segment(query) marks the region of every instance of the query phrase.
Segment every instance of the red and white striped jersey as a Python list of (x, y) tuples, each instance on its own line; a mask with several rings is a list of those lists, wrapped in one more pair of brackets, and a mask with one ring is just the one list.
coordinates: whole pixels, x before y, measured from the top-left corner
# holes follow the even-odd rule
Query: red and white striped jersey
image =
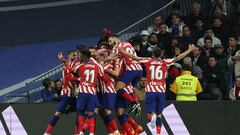
[(166, 84), (165, 79), (167, 75), (168, 66), (174, 64), (175, 60), (174, 58), (170, 59), (162, 59), (144, 58), (140, 58), (139, 62), (144, 64), (146, 68), (147, 79), (146, 82), (146, 87), (145, 91), (148, 92), (161, 92), (165, 93), (166, 89)]
[(130, 84), (124, 87), (123, 89), (129, 94), (133, 93), (134, 92), (133, 87), (133, 86), (130, 82)]
[(76, 59), (69, 65), (73, 68), (71, 69), (75, 69), (78, 65), (82, 64), (81, 63), (80, 59)]
[[(123, 58), (126, 65), (126, 70), (130, 70), (128, 71), (135, 70), (142, 70), (142, 68), (139, 62), (135, 60), (134, 60), (131, 58), (124, 56), (121, 55), (122, 59)], [(120, 42), (119, 44), (114, 46), (112, 50), (112, 52), (119, 54), (118, 48), (119, 49), (121, 47), (123, 47), (125, 51), (131, 54), (137, 55), (136, 54), (136, 53), (132, 45), (128, 42)]]
[[(108, 78), (109, 82), (108, 84), (104, 81), (100, 79), (99, 79), (101, 87), (101, 91), (104, 93), (116, 93), (115, 87), (116, 83), (114, 78), (111, 76), (107, 74), (106, 75)], [(102, 64), (105, 71), (107, 69), (109, 70), (113, 70), (114, 66), (113, 67), (114, 62), (112, 61), (108, 63), (104, 63)]]
[[(62, 82), (62, 87), (61, 96), (66, 96), (71, 97), (75, 96), (75, 86), (73, 81), (78, 81), (78, 78), (74, 77), (70, 71), (69, 72), (68, 68), (65, 67), (62, 72), (62, 79), (63, 77)], [(71, 62), (70, 65), (72, 64)]]
[(118, 77), (122, 75), (125, 71), (126, 70), (126, 66), (124, 65), (124, 61), (122, 57), (119, 57), (115, 59), (114, 68), (119, 68), (120, 70), (119, 76)]
[(97, 84), (97, 79), (100, 78), (107, 82), (108, 82), (108, 80), (105, 75), (103, 67), (99, 64), (98, 64), (96, 60), (92, 58), (90, 58), (90, 59), (84, 62), (78, 66), (76, 67), (78, 75), (79, 75), (80, 79), (79, 88), (79, 92), (81, 93), (85, 93), (96, 94)]

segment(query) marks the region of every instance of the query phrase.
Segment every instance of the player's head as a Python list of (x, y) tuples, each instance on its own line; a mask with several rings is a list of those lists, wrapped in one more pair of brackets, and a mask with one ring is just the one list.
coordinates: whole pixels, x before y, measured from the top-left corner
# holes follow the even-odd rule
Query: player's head
[(108, 56), (108, 51), (105, 49), (101, 49), (97, 50), (97, 52), (96, 59), (101, 62), (102, 61)]
[(51, 78), (47, 78), (42, 81), (42, 85), (47, 89), (53, 89), (55, 86), (53, 80)]
[(82, 57), (80, 57), (80, 59), (82, 62), (85, 61), (91, 57), (91, 53), (88, 49), (84, 49), (80, 52), (82, 53)]
[(160, 58), (161, 56), (161, 49), (157, 47), (154, 47), (152, 52), (152, 56), (155, 58)]
[(97, 50), (97, 48), (95, 47), (89, 47), (88, 49), (91, 54), (91, 56), (94, 56), (96, 54)]
[(120, 41), (119, 37), (115, 34), (114, 34), (108, 38), (108, 42), (110, 46), (114, 46), (118, 44)]
[(68, 60), (72, 61), (76, 59), (77, 57), (77, 52), (74, 50), (70, 50), (67, 52)]
[(86, 46), (82, 44), (81, 44), (76, 47), (78, 56), (79, 57), (83, 56), (82, 55), (81, 51), (86, 48)]

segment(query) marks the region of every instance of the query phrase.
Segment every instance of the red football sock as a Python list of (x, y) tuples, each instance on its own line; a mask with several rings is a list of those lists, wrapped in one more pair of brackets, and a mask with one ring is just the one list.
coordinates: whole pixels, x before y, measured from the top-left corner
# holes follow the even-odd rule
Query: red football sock
[(95, 133), (95, 120), (96, 122), (95, 118), (89, 118), (89, 129), (90, 133), (96, 134)]
[(114, 131), (118, 130), (117, 124), (115, 119), (114, 119), (109, 123), (113, 130)]
[(86, 130), (87, 130), (87, 129), (89, 126), (89, 118), (87, 118), (86, 117), (85, 122), (83, 126), (83, 129)]
[(123, 123), (120, 123), (121, 128), (123, 133), (125, 133), (126, 132), (124, 128)]
[(107, 126), (108, 133), (113, 133), (115, 130), (114, 131), (111, 125), (111, 123), (107, 123), (106, 127)]
[(131, 135), (132, 133), (132, 129), (128, 122), (124, 123), (123, 122), (123, 126), (124, 130), (128, 133), (127, 134)]
[(157, 134), (160, 134), (161, 130), (161, 126), (159, 125), (156, 126)]
[(83, 132), (84, 118), (84, 116), (79, 115), (78, 118), (78, 127), (80, 132)]
[(125, 99), (131, 103), (132, 102), (134, 102), (134, 99), (130, 96), (132, 95), (130, 95), (126, 92), (125, 91), (122, 95), (124, 99)]
[(139, 126), (131, 117), (128, 117), (128, 122), (132, 127), (133, 125), (134, 130), (135, 129)]
[(53, 129), (53, 126), (50, 124), (48, 124), (47, 129), (46, 128), (45, 133), (51, 134)]
[(74, 128), (74, 134), (79, 134), (79, 132), (78, 125), (75, 125)]
[(148, 114), (147, 118), (149, 122), (150, 120), (151, 122), (152, 117), (152, 114)]

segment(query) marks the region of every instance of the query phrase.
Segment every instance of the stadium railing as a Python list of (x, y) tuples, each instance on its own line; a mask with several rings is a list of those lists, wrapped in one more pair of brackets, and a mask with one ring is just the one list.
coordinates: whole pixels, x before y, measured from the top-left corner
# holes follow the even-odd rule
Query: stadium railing
[(45, 89), (44, 88), (42, 85), (42, 81), (46, 78), (57, 79), (61, 78), (63, 66), (63, 64), (61, 64), (57, 66), (46, 72), (42, 74), (30, 81), (26, 83), (24, 93), (20, 94), (8, 95), (5, 96), (4, 102), (7, 103), (21, 103), (34, 102), (34, 103), (38, 102), (42, 102), (41, 94), (41, 90)]

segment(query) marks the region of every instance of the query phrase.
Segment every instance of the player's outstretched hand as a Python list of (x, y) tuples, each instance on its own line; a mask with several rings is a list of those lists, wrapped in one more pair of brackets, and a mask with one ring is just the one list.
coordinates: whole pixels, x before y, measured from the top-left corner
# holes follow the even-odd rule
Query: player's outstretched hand
[(58, 54), (58, 58), (60, 61), (64, 61), (64, 58), (62, 52), (59, 52)]

